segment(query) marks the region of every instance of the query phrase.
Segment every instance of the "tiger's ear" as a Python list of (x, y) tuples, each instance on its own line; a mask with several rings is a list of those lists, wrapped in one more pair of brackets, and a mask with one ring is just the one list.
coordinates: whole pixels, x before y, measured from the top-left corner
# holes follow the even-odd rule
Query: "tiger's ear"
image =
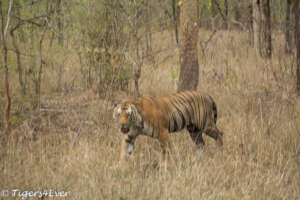
[(113, 100), (113, 102), (112, 102), (114, 107), (116, 107), (119, 103), (119, 101), (117, 100)]

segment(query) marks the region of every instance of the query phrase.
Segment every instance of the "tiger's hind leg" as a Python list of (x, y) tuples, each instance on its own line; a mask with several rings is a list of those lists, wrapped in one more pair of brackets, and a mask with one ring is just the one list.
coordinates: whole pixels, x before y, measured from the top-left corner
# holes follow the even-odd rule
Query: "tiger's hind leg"
[(207, 135), (211, 137), (216, 140), (216, 143), (218, 147), (219, 147), (223, 146), (223, 142), (222, 138), (223, 134), (216, 126), (212, 126), (210, 127), (205, 129), (204, 131), (206, 134)]
[(200, 130), (195, 126), (191, 124), (192, 125), (188, 125), (187, 127), (188, 133), (189, 131), (190, 136), (197, 146), (198, 152), (201, 153), (205, 144), (205, 143), (202, 136), (202, 131)]

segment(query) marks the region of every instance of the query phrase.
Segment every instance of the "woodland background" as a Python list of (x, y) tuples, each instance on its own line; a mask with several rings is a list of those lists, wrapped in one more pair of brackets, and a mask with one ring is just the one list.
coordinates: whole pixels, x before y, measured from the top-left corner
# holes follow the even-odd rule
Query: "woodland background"
[[(0, 89), (0, 189), (16, 189), (34, 191), (53, 189), (60, 191), (70, 191), (69, 199), (279, 199), (297, 199), (300, 195), (300, 104), (297, 95), (297, 63), (294, 4), (299, 1), (265, 0), (259, 4), (261, 13), (265, 5), (269, 5), (271, 50), (255, 36), (254, 6), (260, 1), (238, 0), (210, 0), (196, 1), (197, 17), (193, 16), (197, 27), (196, 56), (199, 67), (197, 90), (209, 93), (216, 100), (219, 114), (218, 125), (224, 133), (224, 149), (220, 152), (215, 146), (215, 142), (206, 136), (205, 154), (200, 158), (195, 152), (196, 148), (185, 130), (170, 137), (175, 147), (174, 160), (166, 170), (156, 166), (161, 154), (158, 142), (146, 137), (138, 138), (133, 156), (126, 166), (118, 166), (120, 139), (119, 131), (112, 122), (112, 100), (141, 95), (160, 96), (176, 92), (180, 83), (179, 79), (181, 71), (180, 64), (181, 22), (181, 9), (187, 1), (167, 0), (118, 0), (1, 0), (1, 35), (2, 59)], [(10, 101), (9, 115), (5, 117), (7, 107), (6, 88), (8, 82)]]

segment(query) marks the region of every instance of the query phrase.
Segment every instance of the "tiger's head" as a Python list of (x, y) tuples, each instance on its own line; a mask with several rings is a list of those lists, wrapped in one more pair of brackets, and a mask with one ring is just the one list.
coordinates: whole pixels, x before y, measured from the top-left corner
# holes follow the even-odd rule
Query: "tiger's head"
[(135, 103), (130, 102), (127, 102), (123, 103), (116, 103), (114, 108), (113, 111), (113, 118), (114, 120), (117, 124), (122, 134), (134, 134), (134, 130), (142, 125), (142, 118), (138, 111), (137, 106)]

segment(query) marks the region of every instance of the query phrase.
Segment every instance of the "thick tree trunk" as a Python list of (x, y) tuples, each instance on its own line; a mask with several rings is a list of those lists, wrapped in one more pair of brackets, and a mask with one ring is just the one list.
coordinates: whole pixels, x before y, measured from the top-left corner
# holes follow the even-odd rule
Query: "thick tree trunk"
[(285, 53), (287, 54), (291, 54), (292, 52), (292, 44), (291, 31), (292, 29), (290, 15), (291, 17), (291, 1), (293, 0), (287, 0), (286, 3), (287, 1), (286, 10), (286, 21), (285, 38)]
[[(1, 51), (2, 57), (2, 65), (4, 69), (4, 85), (5, 103), (3, 114), (4, 124), (4, 131), (7, 132), (9, 131), (10, 125), (9, 118), (10, 114), (11, 100), (9, 92), (9, 78), (8, 67), (7, 56), (8, 52), (6, 42), (6, 34), (9, 23), (9, 12), (7, 16), (6, 28), (5, 26), (3, 13), (2, 8), (3, 10), (2, 4), (2, 0), (0, 0), (0, 16), (1, 24), (0, 22), (1, 38), (1, 47), (2, 53)], [(11, 4), (9, 9), (10, 9), (12, 5)], [(12, 2), (13, 1), (9, 2), (12, 3)]]
[(260, 29), (259, 31), (260, 25), (260, 19), (259, 0), (253, 0), (252, 9), (252, 15), (253, 13), (252, 20), (253, 38), (253, 47), (257, 55), (259, 55), (259, 37)]
[(180, 53), (179, 57), (180, 63), (180, 73), (179, 78), (178, 91), (191, 90), (195, 90), (197, 87), (199, 79), (199, 74), (198, 55), (197, 50), (198, 32), (197, 17), (198, 15), (197, 0), (187, 0), (183, 2), (181, 9), (180, 30), (180, 42), (179, 47), (180, 45), (179, 53)]
[(295, 0), (294, 3), (295, 22), (295, 39), (297, 55), (297, 80), (296, 87), (297, 95), (300, 96), (300, 12), (300, 0)]
[(264, 58), (271, 58), (272, 54), (271, 32), (271, 23), (270, 4), (270, 0), (261, 0), (261, 20), (260, 27), (261, 25), (260, 31), (261, 29), (260, 40), (260, 55)]

